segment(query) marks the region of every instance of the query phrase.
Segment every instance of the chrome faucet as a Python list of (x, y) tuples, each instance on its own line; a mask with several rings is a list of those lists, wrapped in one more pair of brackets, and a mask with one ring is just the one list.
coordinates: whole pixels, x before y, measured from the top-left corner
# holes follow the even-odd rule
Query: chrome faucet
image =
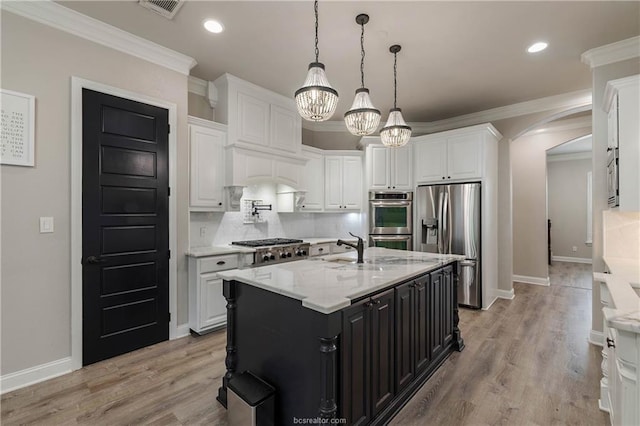
[(360, 264), (364, 263), (363, 259), (364, 243), (363, 239), (360, 237), (355, 235), (350, 232), (349, 233), (350, 235), (358, 239), (358, 240), (357, 244), (353, 244), (342, 240), (338, 240), (336, 244), (339, 246), (343, 245), (343, 244), (351, 247), (357, 250), (357, 263)]

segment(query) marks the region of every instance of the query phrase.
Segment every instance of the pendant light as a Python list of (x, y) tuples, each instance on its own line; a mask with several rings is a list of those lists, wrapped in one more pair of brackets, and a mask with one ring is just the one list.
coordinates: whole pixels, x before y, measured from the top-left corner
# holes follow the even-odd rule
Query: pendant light
[(364, 60), (365, 56), (364, 45), (364, 26), (369, 20), (369, 16), (365, 14), (359, 14), (356, 18), (356, 23), (361, 26), (361, 61), (360, 65), (361, 81), (361, 88), (356, 90), (355, 98), (350, 110), (344, 114), (345, 123), (350, 133), (357, 136), (363, 136), (372, 134), (377, 128), (379, 124), (381, 116), (380, 111), (374, 107), (369, 95), (369, 90), (365, 88), (364, 79)]
[(317, 122), (327, 120), (334, 114), (338, 101), (338, 93), (329, 83), (324, 70), (324, 64), (320, 63), (318, 59), (319, 55), (318, 42), (318, 1), (314, 1), (315, 21), (315, 62), (309, 63), (308, 73), (305, 81), (302, 87), (295, 92), (295, 99), (298, 112), (304, 119)]
[(390, 147), (399, 147), (405, 145), (409, 140), (411, 136), (411, 127), (407, 125), (402, 116), (400, 107), (398, 109), (396, 104), (397, 94), (397, 54), (401, 49), (401, 45), (392, 45), (389, 50), (394, 54), (394, 106), (390, 111), (388, 119), (380, 134), (381, 140), (384, 145)]

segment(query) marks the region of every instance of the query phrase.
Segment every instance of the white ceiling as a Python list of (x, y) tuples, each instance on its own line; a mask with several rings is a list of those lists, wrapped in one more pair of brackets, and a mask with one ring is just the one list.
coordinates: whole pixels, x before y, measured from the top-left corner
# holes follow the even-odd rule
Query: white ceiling
[[(580, 61), (580, 55), (589, 49), (640, 35), (640, 2), (591, 1), (583, 2), (487, 2), (322, 1), (319, 7), (320, 61), (325, 64), (329, 80), (341, 95), (338, 110), (333, 119), (340, 120), (351, 104), (355, 89), (359, 87), (359, 27), (354, 21), (358, 13), (369, 13), (370, 21), (365, 27), (365, 81), (375, 105), (386, 115), (393, 102), (393, 57), (387, 49), (393, 44), (402, 44), (402, 50), (398, 55), (398, 103), (407, 121), (432, 121), (591, 87), (591, 70)], [(304, 80), (308, 63), (314, 60), (313, 44), (314, 30), (313, 1), (188, 1), (171, 21), (139, 6), (137, 0), (121, 1), (60, 1), (65, 6), (195, 58), (198, 63), (191, 75), (212, 81), (226, 72), (290, 97)], [(201, 25), (204, 18), (216, 18), (224, 24), (225, 32), (217, 35), (206, 32)], [(526, 47), (537, 40), (546, 40), (550, 45), (546, 51), (533, 55), (526, 53)]]

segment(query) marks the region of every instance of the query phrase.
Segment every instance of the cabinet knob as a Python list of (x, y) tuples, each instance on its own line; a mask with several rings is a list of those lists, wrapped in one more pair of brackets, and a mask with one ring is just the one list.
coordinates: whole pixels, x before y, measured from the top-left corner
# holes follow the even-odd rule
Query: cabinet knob
[(442, 178), (443, 179), (445, 179), (444, 175)]
[(447, 178), (450, 179), (452, 177), (448, 176)]
[(615, 348), (615, 345), (613, 340), (609, 338), (606, 338), (607, 346), (610, 348)]
[(373, 302), (369, 301), (370, 302), (367, 302), (363, 305), (368, 308), (369, 308), (373, 306)]
[(324, 250), (323, 248), (319, 248), (318, 251), (321, 252)]
[(379, 305), (381, 303), (381, 299), (380, 301), (379, 299), (374, 302), (375, 305)]
[(222, 202), (219, 202), (219, 206), (222, 206)]

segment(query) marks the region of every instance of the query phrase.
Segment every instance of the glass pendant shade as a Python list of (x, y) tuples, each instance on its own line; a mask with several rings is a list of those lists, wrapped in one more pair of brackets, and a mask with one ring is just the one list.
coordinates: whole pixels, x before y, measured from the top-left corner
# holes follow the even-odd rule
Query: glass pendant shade
[(305, 81), (302, 87), (295, 92), (295, 99), (298, 112), (302, 118), (311, 121), (327, 121), (334, 113), (338, 103), (338, 94), (336, 90), (331, 87), (326, 76), (323, 63), (314, 62), (309, 65), (309, 70)]
[(356, 89), (356, 95), (353, 103), (349, 111), (344, 114), (345, 123), (350, 133), (357, 136), (362, 136), (369, 135), (376, 131), (381, 119), (381, 113), (373, 105), (369, 95), (369, 90), (365, 88)]
[(400, 108), (392, 108), (390, 112), (387, 122), (380, 132), (381, 141), (385, 146), (392, 147), (399, 147), (407, 144), (411, 136), (411, 127), (407, 125), (402, 116)]

